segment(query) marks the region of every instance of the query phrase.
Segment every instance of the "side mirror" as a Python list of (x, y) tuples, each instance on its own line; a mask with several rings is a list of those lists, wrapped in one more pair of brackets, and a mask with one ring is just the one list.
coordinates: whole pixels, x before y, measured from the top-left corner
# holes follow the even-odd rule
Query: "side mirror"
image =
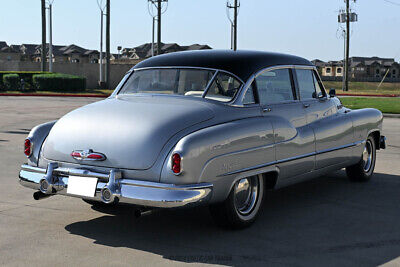
[(336, 90), (332, 88), (331, 88), (329, 92), (329, 96), (331, 97), (335, 97), (336, 95)]

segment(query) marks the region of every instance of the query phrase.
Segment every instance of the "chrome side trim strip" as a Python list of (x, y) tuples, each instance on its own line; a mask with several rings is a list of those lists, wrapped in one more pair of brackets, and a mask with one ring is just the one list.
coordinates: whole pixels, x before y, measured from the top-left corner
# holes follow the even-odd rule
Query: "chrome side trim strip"
[(267, 163), (254, 166), (241, 169), (234, 171), (233, 171), (219, 175), (217, 176), (220, 177), (227, 176), (244, 172), (249, 171), (255, 170), (257, 169), (266, 167), (277, 164), (289, 162), (295, 160), (302, 159), (307, 157), (314, 156), (322, 154), (339, 150), (351, 147), (353, 147), (357, 146), (366, 142), (365, 140), (361, 140), (363, 141), (358, 141), (353, 143), (344, 145), (337, 147), (332, 148), (304, 154), (297, 156), (279, 160)]

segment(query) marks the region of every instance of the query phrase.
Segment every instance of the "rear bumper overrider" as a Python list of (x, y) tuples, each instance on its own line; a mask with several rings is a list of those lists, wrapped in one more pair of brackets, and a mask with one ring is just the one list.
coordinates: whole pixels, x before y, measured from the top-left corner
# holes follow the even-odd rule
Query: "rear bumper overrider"
[[(47, 169), (35, 167), (25, 164), (21, 166), (21, 170), (19, 176), (20, 184), (33, 189), (40, 190), (40, 194), (44, 196), (48, 196), (57, 194), (94, 200), (110, 203), (118, 202), (131, 204), (148, 207), (169, 208), (197, 205), (207, 201), (211, 198), (213, 185), (209, 183), (205, 183), (184, 185), (179, 185), (151, 182), (122, 178), (120, 170), (112, 170), (108, 173), (99, 172), (83, 169), (58, 167), (58, 163), (49, 163)], [(96, 192), (94, 197), (90, 197), (68, 194), (67, 191), (69, 175), (98, 178)]]

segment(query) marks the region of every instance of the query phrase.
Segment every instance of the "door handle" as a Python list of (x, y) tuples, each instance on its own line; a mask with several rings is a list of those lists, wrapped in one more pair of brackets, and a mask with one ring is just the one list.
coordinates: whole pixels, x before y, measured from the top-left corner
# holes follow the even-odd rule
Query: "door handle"
[(306, 108), (310, 107), (310, 104), (303, 104), (303, 107)]
[(266, 112), (264, 113), (269, 112), (273, 110), (270, 108), (263, 108), (263, 112)]

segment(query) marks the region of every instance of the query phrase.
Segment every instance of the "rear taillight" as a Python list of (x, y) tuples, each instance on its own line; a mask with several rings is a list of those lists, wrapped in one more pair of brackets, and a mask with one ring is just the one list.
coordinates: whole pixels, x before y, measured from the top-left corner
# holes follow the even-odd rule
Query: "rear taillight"
[(32, 153), (32, 143), (30, 139), (28, 137), (26, 140), (25, 138), (24, 145), (24, 154), (28, 157), (30, 157)]
[(180, 174), (182, 170), (181, 167), (181, 158), (180, 154), (176, 153), (174, 153), (171, 158), (172, 163), (171, 166), (172, 170), (174, 174)]

